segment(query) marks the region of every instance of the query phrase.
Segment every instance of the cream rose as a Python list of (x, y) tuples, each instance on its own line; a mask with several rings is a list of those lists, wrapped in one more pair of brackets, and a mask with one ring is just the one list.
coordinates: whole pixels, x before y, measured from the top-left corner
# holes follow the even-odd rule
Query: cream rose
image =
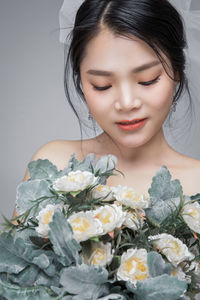
[(143, 216), (145, 216), (145, 212), (143, 210), (139, 211), (133, 210), (134, 209), (130, 209), (126, 212), (126, 216), (123, 225), (124, 225), (129, 228), (135, 230), (139, 230), (137, 229), (142, 228), (143, 224), (144, 224), (144, 220)]
[(118, 280), (120, 280), (129, 281), (135, 285), (137, 281), (142, 281), (149, 277), (147, 262), (147, 251), (144, 249), (128, 249), (127, 252), (123, 253), (121, 259), (121, 264), (117, 272), (117, 276)]
[(153, 243), (154, 247), (163, 254), (165, 255), (169, 262), (171, 262), (173, 266), (177, 267), (179, 263), (180, 263), (186, 260), (191, 260), (195, 257), (194, 256), (191, 252), (190, 253), (186, 245), (182, 243), (182, 241), (177, 238), (173, 237), (172, 235), (163, 233), (163, 234), (158, 235), (154, 236), (149, 236), (149, 241), (150, 239)]
[(142, 194), (138, 194), (133, 188), (125, 186), (118, 185), (117, 187), (112, 187), (113, 195), (117, 201), (121, 202), (120, 203), (125, 205), (134, 209), (141, 209), (149, 207), (149, 199), (143, 195)]
[(182, 215), (184, 220), (189, 227), (190, 229), (199, 234), (200, 234), (200, 204), (196, 202), (195, 203), (187, 204), (183, 207)]
[(61, 207), (59, 208), (63, 207), (59, 204), (60, 205), (54, 205), (48, 204), (45, 208), (41, 209), (38, 216), (36, 218), (39, 222), (39, 226), (35, 228), (39, 235), (45, 238), (49, 237), (48, 236), (49, 226), (49, 224), (52, 220), (53, 215), (56, 208)]
[(101, 234), (105, 234), (110, 232), (117, 228), (121, 227), (124, 221), (126, 214), (127, 213), (123, 212), (122, 207), (114, 204), (112, 205), (106, 205), (101, 207), (94, 211), (95, 218), (99, 220), (101, 222), (103, 229), (103, 233)]
[(74, 171), (68, 173), (70, 174), (61, 177), (56, 180), (53, 185), (53, 188), (58, 191), (68, 192), (72, 192), (81, 191), (92, 185), (96, 183), (98, 178), (94, 176), (95, 175), (90, 172), (86, 171), (81, 172), (83, 171), (77, 170), (79, 171)]
[(110, 186), (104, 185), (99, 184), (99, 185), (96, 186), (92, 189), (91, 194), (94, 199), (103, 198), (104, 198), (103, 201), (109, 201), (113, 199), (112, 191)]
[(100, 243), (93, 242), (92, 245), (92, 252), (90, 257), (88, 258), (87, 259), (83, 253), (84, 263), (85, 263), (89, 265), (101, 266), (103, 267), (111, 263), (113, 256), (112, 252), (111, 243), (107, 243), (105, 244), (102, 242), (98, 242)]
[(77, 241), (84, 241), (88, 240), (88, 239), (102, 234), (103, 231), (102, 224), (98, 219), (94, 217), (94, 213), (91, 211), (86, 211), (88, 212), (83, 212), (75, 213), (68, 218), (68, 221), (73, 229), (74, 237)]

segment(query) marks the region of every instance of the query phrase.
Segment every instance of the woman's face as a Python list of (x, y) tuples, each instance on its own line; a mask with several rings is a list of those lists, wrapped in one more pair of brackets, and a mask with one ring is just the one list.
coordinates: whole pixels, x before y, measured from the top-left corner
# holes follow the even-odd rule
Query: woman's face
[[(100, 32), (98, 36), (91, 40), (87, 46), (85, 55), (80, 67), (81, 79), (84, 95), (90, 111), (94, 118), (104, 131), (116, 142), (127, 147), (135, 147), (143, 145), (159, 133), (171, 107), (174, 93), (175, 84), (166, 73), (158, 58), (154, 52), (146, 43), (135, 37), (131, 39), (114, 35), (113, 33), (105, 29)], [(133, 125), (124, 123), (124, 121), (131, 121), (135, 119), (146, 119), (141, 127), (134, 128)], [(167, 71), (173, 76), (172, 70)], [(168, 60), (167, 63), (171, 66)]]

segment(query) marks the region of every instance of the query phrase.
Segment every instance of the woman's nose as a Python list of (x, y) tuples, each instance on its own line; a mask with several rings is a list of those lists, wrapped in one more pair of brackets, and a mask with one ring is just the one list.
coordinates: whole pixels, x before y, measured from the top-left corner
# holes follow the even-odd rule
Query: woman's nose
[(115, 102), (115, 109), (119, 111), (129, 111), (131, 110), (140, 108), (142, 102), (138, 96), (137, 94), (136, 96), (136, 91), (132, 91), (134, 90), (130, 88), (126, 88), (119, 93), (118, 94), (117, 98)]

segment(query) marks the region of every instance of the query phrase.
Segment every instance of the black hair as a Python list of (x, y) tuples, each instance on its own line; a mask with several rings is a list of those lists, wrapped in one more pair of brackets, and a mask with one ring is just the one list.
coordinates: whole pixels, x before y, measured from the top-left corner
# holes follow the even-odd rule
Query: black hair
[[(66, 60), (64, 79), (65, 92), (69, 103), (78, 118), (80, 127), (84, 122), (77, 112), (76, 106), (71, 99), (70, 90), (70, 67), (72, 72), (73, 83), (81, 100), (85, 101), (84, 95), (81, 86), (80, 66), (85, 54), (86, 45), (101, 31), (103, 25), (116, 35), (130, 37), (135, 36), (147, 43), (151, 47), (158, 57), (166, 71), (167, 64), (162, 54), (164, 54), (170, 61), (173, 69), (173, 73), (178, 75), (178, 82), (177, 89), (174, 96), (173, 102), (177, 102), (182, 94), (187, 90), (190, 102), (190, 108), (192, 105), (190, 91), (188, 85), (188, 81), (185, 74), (186, 61), (184, 49), (187, 47), (183, 21), (180, 15), (168, 0), (85, 0), (77, 11), (74, 27), (71, 32), (70, 37), (70, 43)], [(171, 119), (171, 111), (168, 118)], [(176, 80), (176, 78), (171, 79)]]

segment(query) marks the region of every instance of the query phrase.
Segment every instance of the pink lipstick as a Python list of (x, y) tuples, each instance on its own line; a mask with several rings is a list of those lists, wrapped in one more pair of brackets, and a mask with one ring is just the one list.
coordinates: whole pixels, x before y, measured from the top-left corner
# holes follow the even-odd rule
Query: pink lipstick
[(135, 130), (142, 127), (145, 123), (146, 119), (134, 119), (132, 120), (123, 120), (119, 122), (117, 122), (117, 124), (122, 130), (129, 131)]

